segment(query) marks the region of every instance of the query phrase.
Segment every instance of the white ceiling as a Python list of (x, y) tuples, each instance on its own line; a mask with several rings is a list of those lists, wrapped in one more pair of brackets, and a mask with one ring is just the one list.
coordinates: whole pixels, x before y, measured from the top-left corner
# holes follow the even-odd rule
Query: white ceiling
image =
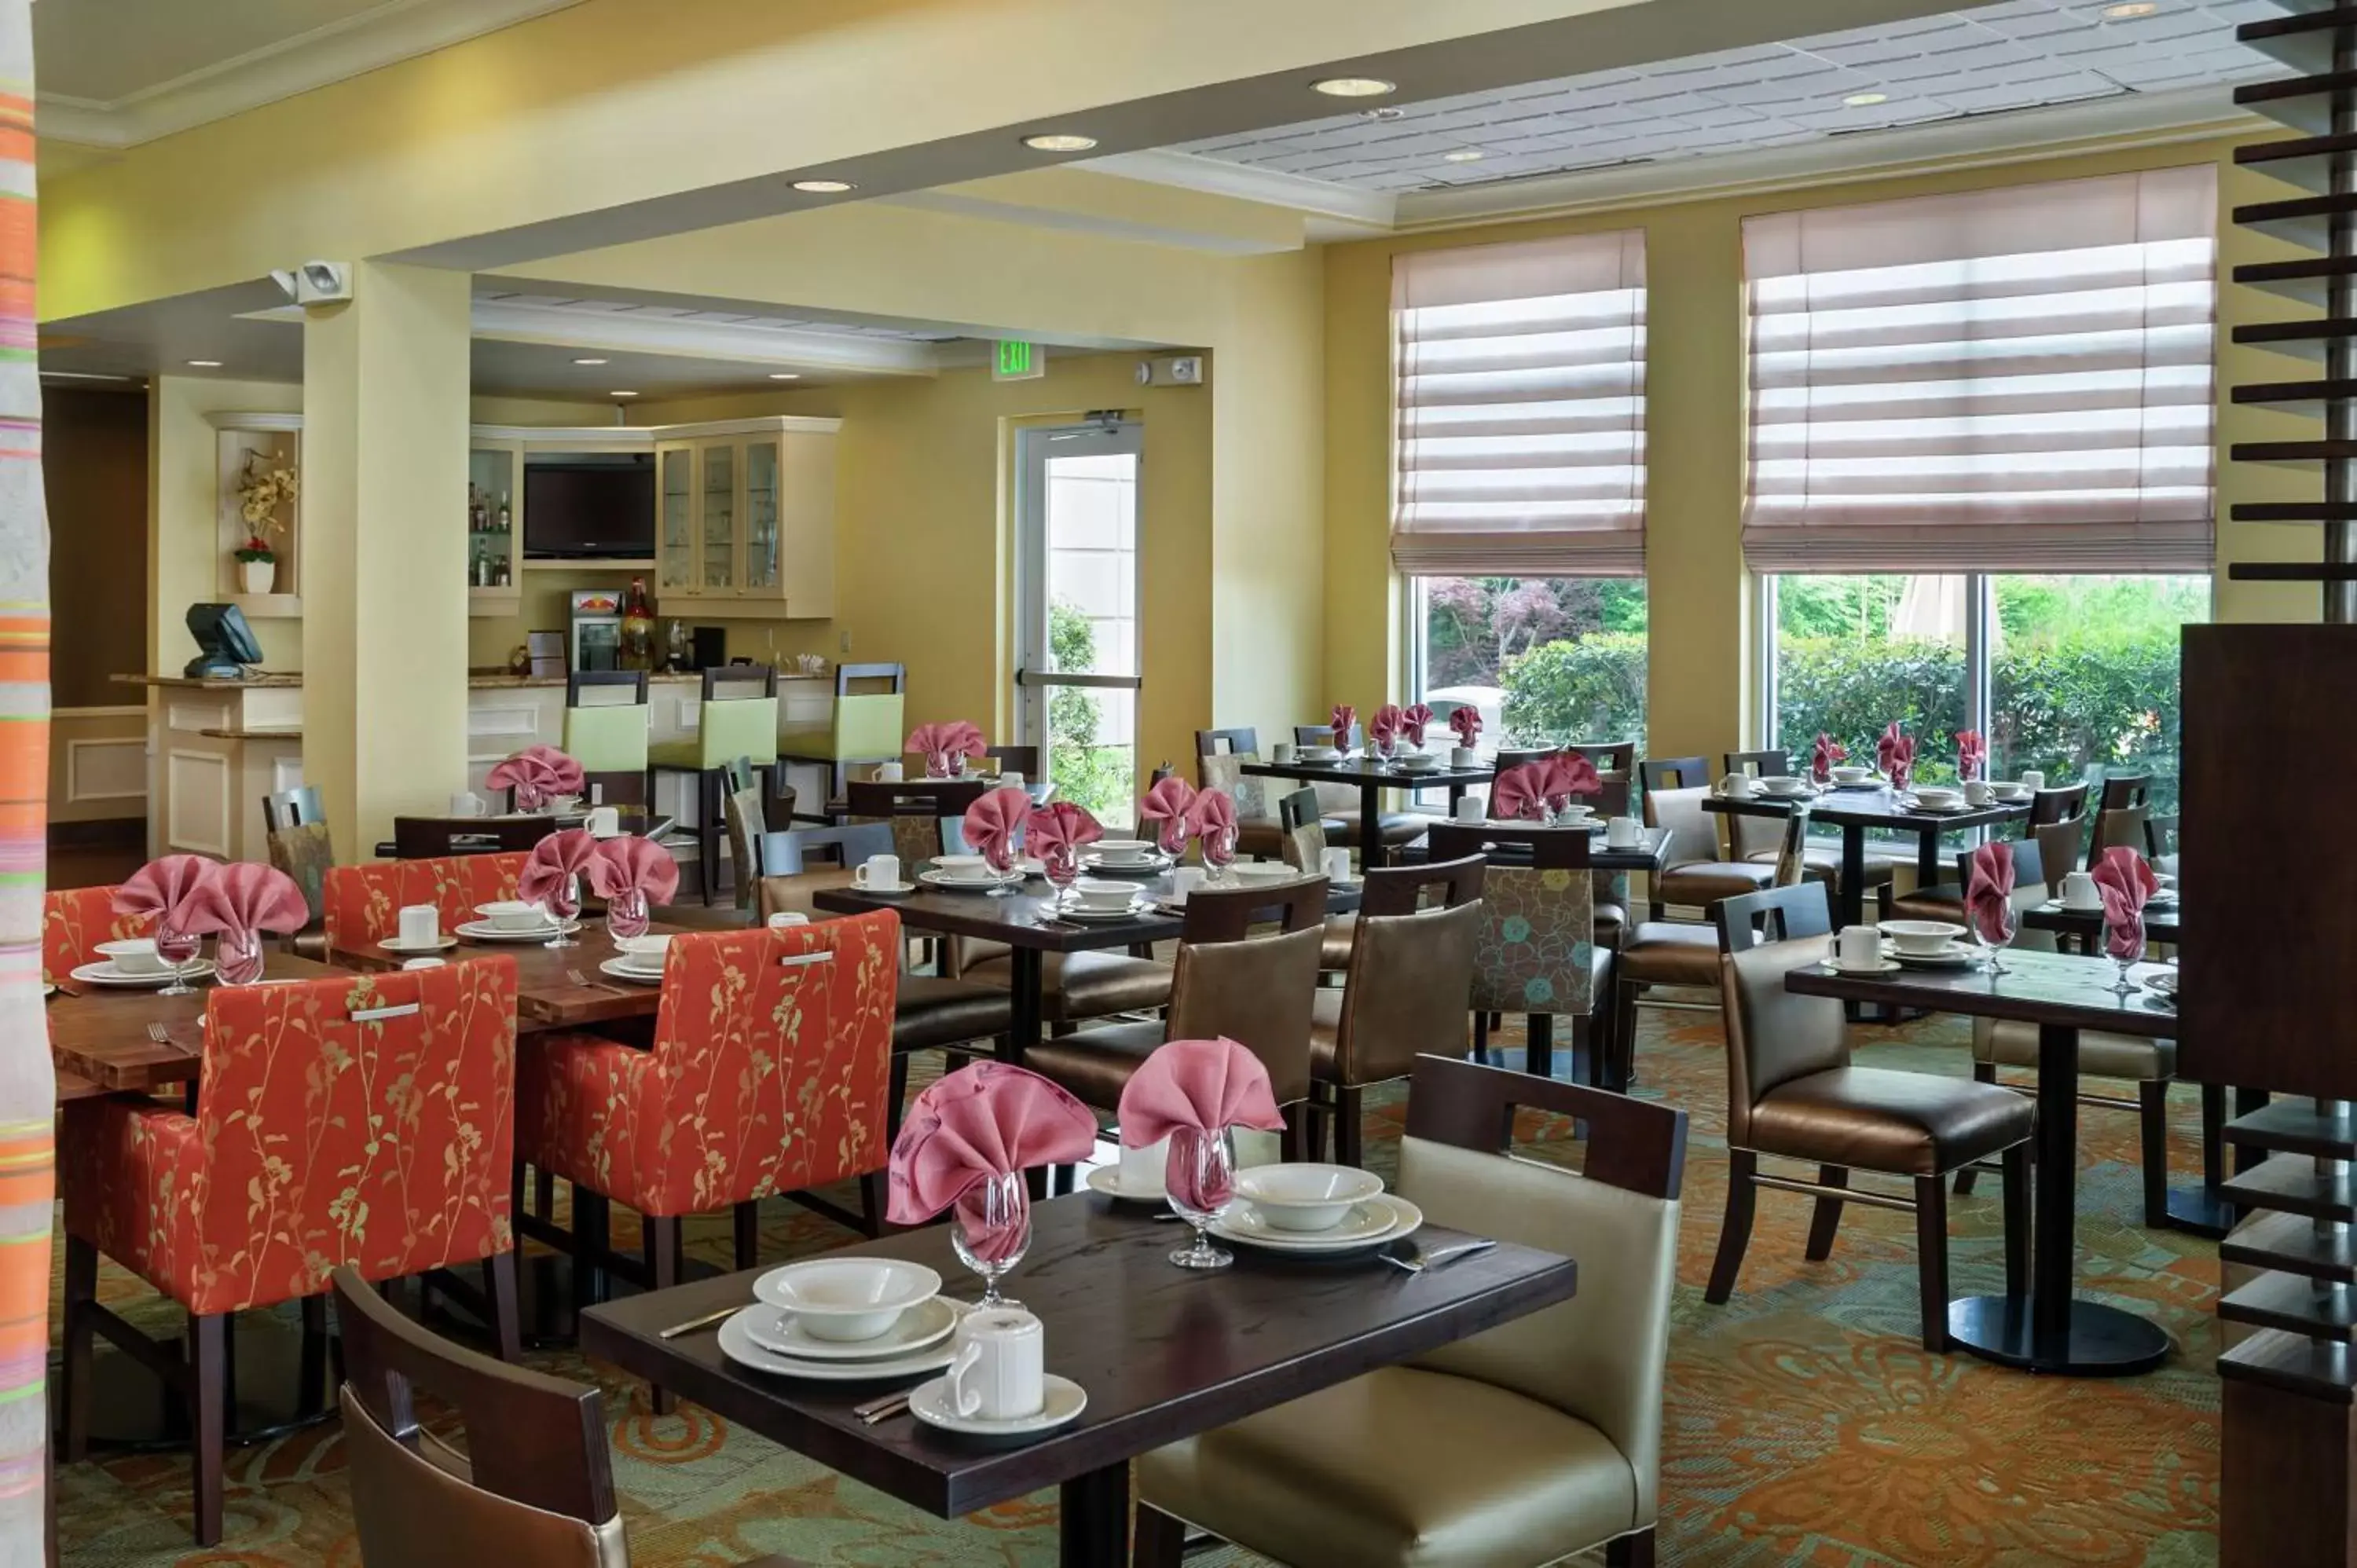
[[(2215, 86), (2283, 73), (2280, 65), (2234, 41), (2235, 24), (2282, 14), (2275, 0), (2157, 0), (2149, 16), (2107, 18), (2117, 0), (2007, 0), (2002, 4), (1853, 30), (1449, 98), (1413, 102), (1414, 82), (1403, 82), (1399, 99), (1378, 108), (1244, 135), (1183, 144), (1175, 152), (1366, 192), (1403, 192), (1471, 186), (1586, 169), (1757, 151), (2053, 105)], [(1844, 100), (1879, 93), (1885, 102), (1851, 106)]]

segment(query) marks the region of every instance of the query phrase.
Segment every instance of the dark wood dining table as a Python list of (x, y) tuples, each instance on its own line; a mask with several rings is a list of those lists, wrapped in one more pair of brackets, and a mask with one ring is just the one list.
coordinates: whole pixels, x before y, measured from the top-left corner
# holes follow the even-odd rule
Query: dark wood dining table
[[(105, 987), (63, 979), (46, 1006), (52, 1060), (59, 1073), (61, 1101), (72, 1078), (90, 1084), (99, 1092), (143, 1094), (194, 1083), (200, 1075), (206, 1000), (211, 983), (198, 983), (189, 994), (164, 996), (156, 989)], [(318, 979), (343, 972), (336, 967), (274, 950), (265, 952), (265, 980)], [(150, 1035), (151, 1025), (162, 1029), (161, 1040)]]
[[(1181, 916), (1157, 911), (1117, 921), (1070, 922), (1058, 918), (1048, 885), (1035, 876), (1008, 897), (992, 897), (984, 893), (941, 889), (920, 883), (913, 893), (890, 897), (845, 886), (820, 890), (811, 897), (814, 908), (839, 914), (888, 908), (897, 912), (907, 929), (996, 942), (1010, 948), (1009, 993), (1010, 1021), (1008, 1060), (1017, 1061), (1041, 1036), (1045, 954), (1141, 947), (1179, 938), (1184, 925)], [(1329, 886), (1327, 912), (1344, 913), (1357, 909), (1361, 896), (1355, 888)]]
[(1410, 790), (1447, 787), (1451, 814), (1470, 786), (1489, 784), (1495, 777), (1495, 767), (1486, 764), (1459, 768), (1444, 761), (1438, 768), (1414, 771), (1362, 756), (1323, 761), (1253, 761), (1241, 766), (1243, 775), (1311, 784), (1329, 784), (1356, 788), (1361, 791), (1361, 857), (1364, 866), (1377, 869), (1389, 864), (1391, 852), (1376, 830), (1381, 816), (1381, 796), (1383, 789)]
[[(1167, 1260), (1184, 1230), (1092, 1193), (1036, 1204), (1029, 1252), (1003, 1285), (1044, 1324), (1047, 1369), (1079, 1383), (1088, 1402), (1075, 1423), (1024, 1444), (993, 1446), (929, 1429), (905, 1412), (868, 1425), (852, 1409), (890, 1389), (889, 1383), (806, 1383), (743, 1368), (724, 1358), (709, 1326), (663, 1341), (661, 1330), (752, 1299), (753, 1272), (705, 1280), (588, 1308), (580, 1319), (583, 1351), (682, 1394), (724, 1418), (941, 1518), (965, 1515), (1053, 1485), (1061, 1490), (1060, 1563), (1067, 1568), (1100, 1568), (1129, 1562), (1130, 1461), (1141, 1454), (1456, 1341), (1571, 1297), (1578, 1272), (1573, 1260), (1506, 1243), (1414, 1274), (1366, 1258), (1305, 1264), (1268, 1259), (1241, 1248), (1234, 1266), (1208, 1273), (1178, 1269)], [(938, 1270), (952, 1293), (971, 1297), (975, 1281), (953, 1258), (948, 1227), (935, 1224), (826, 1255), (910, 1259)], [(1428, 1226), (1401, 1251), (1436, 1250), (1463, 1237)]]
[[(631, 1018), (653, 1018), (659, 1011), (661, 984), (614, 980), (601, 973), (599, 965), (619, 956), (602, 918), (584, 917), (572, 945), (553, 949), (542, 941), (481, 941), (462, 938), (437, 955), (450, 962), (502, 953), (515, 960), (518, 972), (518, 1015), (521, 1034), (578, 1028)], [(376, 942), (333, 949), (329, 956), (339, 965), (362, 970), (394, 969), (413, 954), (391, 952)], [(658, 923), (650, 927), (650, 934), (685, 934)]]
[[(2064, 1375), (2124, 1375), (2150, 1369), (2165, 1359), (2169, 1342), (2161, 1327), (2137, 1314), (2076, 1296), (2074, 1284), (2079, 1035), (2088, 1028), (2157, 1038), (2175, 1036), (2176, 1011), (2142, 987), (2124, 997), (2112, 990), (2118, 967), (2105, 958), (2010, 950), (2003, 958), (2007, 973), (1995, 977), (1982, 970), (1900, 968), (1891, 972), (1846, 975), (1814, 964), (1788, 972), (1789, 992), (1890, 1006), (2018, 1021), (2038, 1026), (2040, 1047), (2036, 1098), (2034, 1231), (2029, 1294), (1968, 1296), (1949, 1303), (1949, 1333), (1961, 1348), (2001, 1365)], [(2147, 964), (2131, 972), (2138, 981), (2166, 967)]]
[(1784, 818), (1805, 803), (1812, 821), (1841, 829), (1842, 860), (1837, 893), (1838, 924), (1851, 926), (1864, 923), (1867, 832), (1873, 828), (1909, 832), (1916, 836), (1918, 886), (1928, 889), (1943, 881), (1941, 842), (1943, 835), (2028, 818), (2031, 807), (2028, 800), (1942, 811), (1928, 810), (1884, 785), (1871, 788), (1827, 788), (1804, 797), (1781, 797), (1759, 794), (1738, 799), (1713, 792), (1703, 801), (1706, 810), (1724, 814)]

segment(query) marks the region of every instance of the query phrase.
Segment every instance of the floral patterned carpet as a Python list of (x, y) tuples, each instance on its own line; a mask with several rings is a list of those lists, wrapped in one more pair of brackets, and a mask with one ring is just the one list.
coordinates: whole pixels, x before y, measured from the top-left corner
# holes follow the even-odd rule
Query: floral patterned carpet
[[(1766, 1192), (1736, 1299), (1720, 1308), (1701, 1300), (1724, 1204), (1725, 1058), (1715, 1014), (1648, 1011), (1642, 1015), (1639, 1094), (1667, 1099), (1693, 1115), (1664, 1436), (1663, 1561), (1699, 1568), (2035, 1565), (2176, 1568), (2215, 1561), (2219, 1448), (2214, 1244), (2140, 1228), (2135, 1116), (2096, 1109), (2083, 1111), (2079, 1237), (2083, 1291), (2145, 1312), (2168, 1328), (2175, 1352), (2156, 1373), (2122, 1380), (2044, 1380), (1921, 1349), (1910, 1217), (1853, 1204), (1829, 1262), (1803, 1260), (1808, 1199)], [(603, 1384), (633, 1559), (642, 1568), (714, 1568), (772, 1552), (831, 1568), (1052, 1564), (1057, 1552), (1052, 1493), (952, 1522), (930, 1518), (684, 1404), (677, 1417), (653, 1418), (637, 1385), (566, 1352), (548, 1352), (533, 1365)], [(231, 1453), (227, 1540), (214, 1552), (191, 1549), (186, 1452), (119, 1453), (59, 1470), (65, 1568), (165, 1568), (165, 1564), (357, 1568), (337, 1427), (331, 1423)], [(1996, 1182), (1986, 1178), (1977, 1196), (1952, 1202), (1952, 1286), (1959, 1294), (1999, 1287)], [(1963, 1076), (1966, 1025), (1940, 1017), (1898, 1030), (1861, 1029), (1861, 1061)], [(765, 1212), (764, 1258), (781, 1259), (840, 1244), (846, 1232), (780, 1201)], [(169, 1328), (176, 1312), (110, 1265), (102, 1296), (151, 1328)], [(2200, 1169), (2192, 1091), (2178, 1090), (2172, 1166), (2185, 1181)], [(1370, 1163), (1387, 1171), (1405, 1101), (1395, 1093), (1371, 1112)], [(1529, 1154), (1577, 1159), (1562, 1123), (1523, 1128)], [(691, 1229), (692, 1250), (717, 1263), (728, 1255), (726, 1217)], [(1195, 1562), (1256, 1562), (1232, 1551)]]

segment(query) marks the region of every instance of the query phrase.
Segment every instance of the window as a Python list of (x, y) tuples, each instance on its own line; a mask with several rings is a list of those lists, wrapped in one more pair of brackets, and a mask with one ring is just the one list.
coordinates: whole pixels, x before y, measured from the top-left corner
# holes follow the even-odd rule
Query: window
[(1490, 577), (1423, 577), (1413, 580), (1410, 692), (1441, 714), (1465, 704), (1481, 712), (1485, 743), (1508, 744), (1642, 739), (1646, 729), (1646, 584), (1636, 578)]

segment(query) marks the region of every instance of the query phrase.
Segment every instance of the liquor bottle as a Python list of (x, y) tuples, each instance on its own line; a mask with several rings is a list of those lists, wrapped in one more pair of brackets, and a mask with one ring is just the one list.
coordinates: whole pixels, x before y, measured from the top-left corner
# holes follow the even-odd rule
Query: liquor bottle
[(619, 669), (652, 671), (653, 666), (653, 613), (648, 599), (643, 578), (634, 577), (624, 600), (620, 623), (617, 662)]
[(503, 492), (500, 496), (496, 522), (496, 532), (504, 534), (511, 532), (511, 515), (508, 493)]
[(511, 585), (511, 569), (509, 555), (503, 552), (494, 557), (492, 563), (492, 586), (503, 588)]
[(489, 565), (487, 553), (481, 542), (478, 541), (475, 545), (470, 568), (469, 583), (472, 587), (489, 586)]

